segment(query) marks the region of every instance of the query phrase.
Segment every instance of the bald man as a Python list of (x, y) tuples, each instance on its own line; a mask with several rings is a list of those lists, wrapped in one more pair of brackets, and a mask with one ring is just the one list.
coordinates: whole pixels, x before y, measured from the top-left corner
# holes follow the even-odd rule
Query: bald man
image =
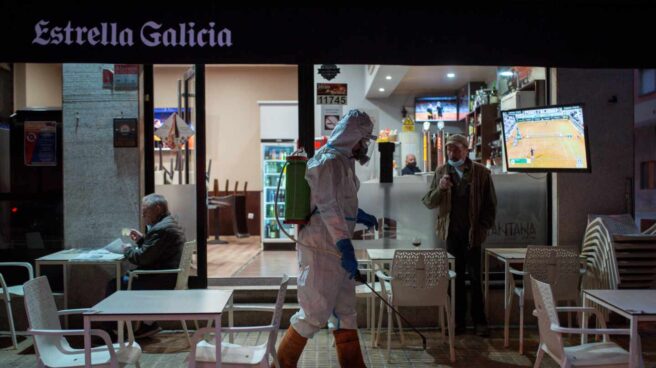
[(416, 158), (414, 154), (407, 154), (406, 157), (405, 162), (406, 166), (402, 169), (402, 175), (413, 175), (417, 172), (418, 172), (422, 171), (417, 167)]

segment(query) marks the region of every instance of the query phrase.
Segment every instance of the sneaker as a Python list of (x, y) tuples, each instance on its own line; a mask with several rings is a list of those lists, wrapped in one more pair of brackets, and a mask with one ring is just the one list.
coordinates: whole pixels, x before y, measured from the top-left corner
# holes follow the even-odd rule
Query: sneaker
[(475, 328), (475, 332), (477, 336), (482, 337), (489, 337), (490, 335), (489, 329), (487, 325), (476, 325)]
[(151, 336), (156, 334), (162, 330), (162, 328), (158, 325), (157, 321), (149, 325), (141, 322), (141, 326), (134, 332), (134, 335), (135, 339), (139, 339)]

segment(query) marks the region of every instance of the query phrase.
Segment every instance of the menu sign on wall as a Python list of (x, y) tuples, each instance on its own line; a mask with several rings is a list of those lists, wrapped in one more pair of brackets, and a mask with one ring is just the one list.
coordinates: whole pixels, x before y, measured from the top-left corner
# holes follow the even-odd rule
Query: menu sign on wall
[(317, 104), (322, 105), (347, 105), (347, 83), (317, 83)]

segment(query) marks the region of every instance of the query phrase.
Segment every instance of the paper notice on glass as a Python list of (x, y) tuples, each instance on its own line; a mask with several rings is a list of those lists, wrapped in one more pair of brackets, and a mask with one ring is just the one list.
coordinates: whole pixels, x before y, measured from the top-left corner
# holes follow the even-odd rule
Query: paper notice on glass
[(115, 261), (123, 259), (123, 254), (118, 254), (110, 252), (104, 249), (97, 249), (95, 250), (90, 250), (82, 253), (75, 257), (71, 259), (71, 262), (108, 262)]
[(122, 256), (123, 252), (123, 241), (119, 238), (117, 238), (105, 246), (103, 249), (112, 253), (121, 254)]

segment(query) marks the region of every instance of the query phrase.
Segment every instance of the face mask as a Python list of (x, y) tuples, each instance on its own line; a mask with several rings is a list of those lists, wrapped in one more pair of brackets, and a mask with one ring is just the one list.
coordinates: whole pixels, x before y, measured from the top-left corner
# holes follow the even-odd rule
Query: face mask
[(370, 140), (366, 139), (361, 142), (361, 148), (355, 152), (353, 158), (357, 160), (361, 165), (365, 165), (370, 159), (371, 158), (367, 155), (369, 146), (369, 141)]
[(452, 166), (457, 168), (463, 165), (465, 161), (465, 159), (462, 159), (458, 161), (453, 161), (450, 159), (448, 159), (448, 164)]

